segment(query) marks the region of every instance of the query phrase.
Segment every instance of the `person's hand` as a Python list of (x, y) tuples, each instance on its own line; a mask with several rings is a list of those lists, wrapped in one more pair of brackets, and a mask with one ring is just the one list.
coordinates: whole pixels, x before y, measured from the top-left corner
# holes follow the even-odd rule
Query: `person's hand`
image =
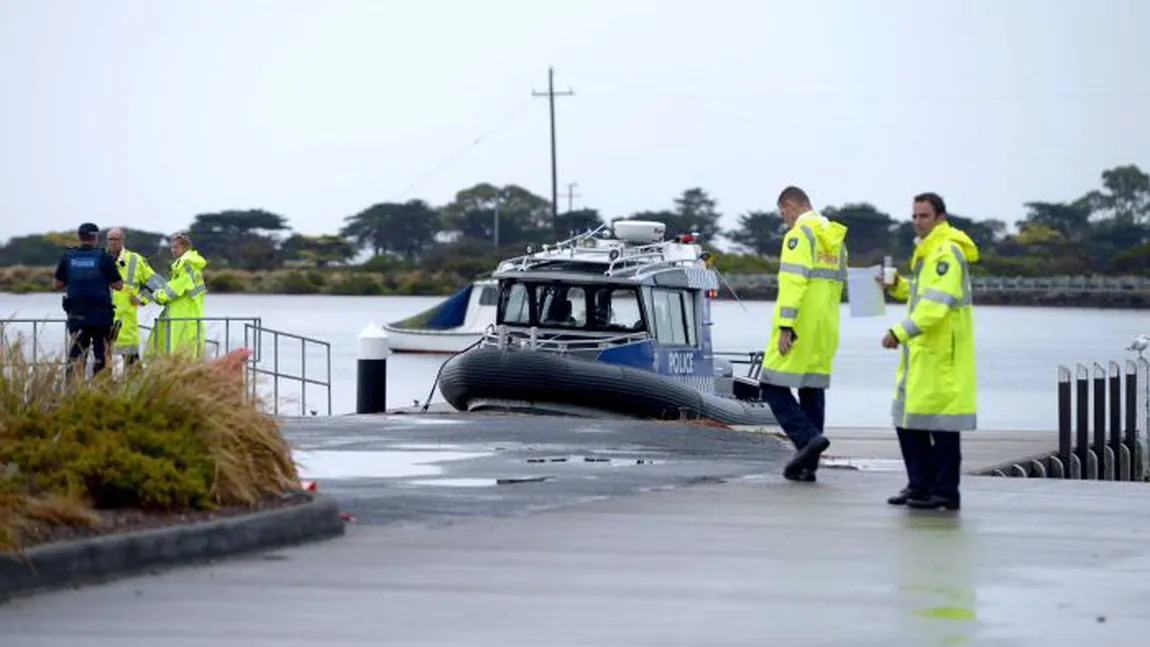
[(887, 331), (882, 340), (882, 347), (889, 349), (893, 349), (897, 348), (899, 344), (898, 339), (894, 336), (892, 332)]
[(789, 351), (794, 342), (793, 331), (789, 329), (784, 329), (780, 331), (778, 341), (778, 350), (780, 354), (785, 356)]
[(142, 303), (137, 296), (134, 295), (130, 297), (130, 303), (133, 305), (138, 306)]

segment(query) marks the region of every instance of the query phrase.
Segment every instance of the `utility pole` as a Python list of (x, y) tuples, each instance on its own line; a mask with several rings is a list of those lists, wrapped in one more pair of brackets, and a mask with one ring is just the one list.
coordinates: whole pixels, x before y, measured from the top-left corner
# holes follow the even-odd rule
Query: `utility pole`
[(497, 250), (499, 247), (499, 220), (500, 198), (497, 194), (494, 206), (494, 230), (493, 232), (494, 246)]
[(567, 206), (567, 212), (573, 211), (573, 199), (576, 197), (582, 197), (581, 194), (575, 193), (574, 188), (579, 184), (576, 182), (569, 182), (567, 185), (567, 191), (566, 195), (568, 203)]
[(574, 95), (573, 89), (558, 92), (554, 91), (553, 75), (553, 68), (549, 66), (548, 71), (548, 92), (540, 92), (532, 91), (532, 96), (547, 96), (549, 100), (550, 120), (550, 140), (552, 199), (553, 227), (557, 225), (558, 219), (558, 211), (557, 202), (558, 198), (557, 183), (556, 133), (555, 126), (555, 105), (554, 100), (556, 96), (569, 96)]

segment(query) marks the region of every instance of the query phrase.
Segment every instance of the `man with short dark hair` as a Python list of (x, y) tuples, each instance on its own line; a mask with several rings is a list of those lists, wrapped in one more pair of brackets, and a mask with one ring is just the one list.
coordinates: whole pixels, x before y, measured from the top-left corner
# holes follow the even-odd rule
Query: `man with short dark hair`
[(976, 382), (972, 291), (969, 264), (979, 261), (979, 249), (967, 235), (947, 222), (946, 204), (938, 194), (929, 191), (913, 197), (913, 223), (917, 243), (911, 262), (913, 275), (910, 281), (896, 274), (894, 283), (886, 288), (893, 297), (909, 301), (906, 318), (886, 332), (881, 345), (890, 349), (901, 348), (892, 413), (908, 477), (908, 485), (887, 503), (923, 509), (960, 509), (961, 432), (976, 430)]
[(97, 374), (105, 368), (107, 348), (114, 319), (113, 303), (109, 289), (120, 290), (123, 284), (114, 259), (102, 249), (96, 246), (99, 228), (91, 223), (84, 223), (78, 228), (79, 247), (70, 247), (59, 261), (54, 280), (55, 289), (67, 289), (62, 303), (67, 317), (67, 328), (71, 339), (68, 370), (69, 376), (77, 365), (82, 366), (90, 346), (94, 356), (93, 373)]
[[(802, 482), (815, 482), (820, 456), (829, 446), (829, 440), (823, 435), (825, 416), (825, 390), (829, 388), (833, 362), (838, 346), (840, 309), (847, 264), (847, 250), (844, 243), (847, 227), (829, 220), (814, 210), (806, 193), (800, 188), (792, 186), (781, 191), (777, 201), (778, 211), (789, 228), (784, 237), (779, 263), (778, 288), (770, 339), (765, 350), (759, 379), (762, 399), (768, 404), (784, 432), (796, 447), (796, 453), (784, 470), (784, 478)], [(797, 389), (798, 397), (796, 401), (792, 388)]]

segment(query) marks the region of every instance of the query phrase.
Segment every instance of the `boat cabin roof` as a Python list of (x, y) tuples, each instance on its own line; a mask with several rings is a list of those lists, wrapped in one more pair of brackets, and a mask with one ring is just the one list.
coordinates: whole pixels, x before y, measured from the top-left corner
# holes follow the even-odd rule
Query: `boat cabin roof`
[(553, 245), (545, 245), (537, 252), (529, 245), (525, 255), (501, 261), (491, 278), (570, 283), (594, 284), (652, 285), (698, 289), (718, 289), (718, 282), (714, 272), (707, 265), (708, 254), (696, 243), (694, 235), (680, 235), (671, 240), (663, 240), (665, 228), (663, 223), (632, 220), (619, 220)]

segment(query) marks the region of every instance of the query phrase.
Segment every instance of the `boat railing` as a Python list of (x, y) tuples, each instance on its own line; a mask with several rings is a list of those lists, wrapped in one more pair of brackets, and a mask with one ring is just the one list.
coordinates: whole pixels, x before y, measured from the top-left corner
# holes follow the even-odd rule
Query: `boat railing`
[(636, 266), (626, 266), (616, 269), (610, 265), (605, 274), (611, 276), (622, 276), (626, 274), (633, 274), (638, 277), (651, 273), (663, 268), (682, 267), (689, 267), (699, 262), (698, 260), (686, 259), (667, 259), (656, 262), (648, 263)]
[(526, 330), (505, 329), (501, 332), (497, 330), (490, 330), (485, 333), (484, 344), (496, 346), (501, 349), (521, 348), (562, 354), (580, 351), (597, 351), (646, 339), (650, 336), (646, 331), (596, 337), (580, 337), (573, 339), (561, 339), (555, 338), (572, 333), (544, 331), (534, 328)]
[[(579, 243), (590, 239), (597, 238), (609, 225), (605, 223), (593, 229), (552, 244), (545, 244), (541, 246), (540, 252), (547, 252), (562, 251), (566, 249), (580, 249), (586, 252), (600, 252), (609, 253), (610, 250), (584, 247), (580, 248)], [(532, 260), (536, 251), (529, 245), (527, 254), (506, 259), (501, 264), (517, 264), (521, 267), (526, 267), (528, 261)]]
[(761, 372), (764, 353), (763, 351), (712, 351), (712, 357), (726, 359), (732, 364), (748, 366), (745, 377), (757, 380)]

